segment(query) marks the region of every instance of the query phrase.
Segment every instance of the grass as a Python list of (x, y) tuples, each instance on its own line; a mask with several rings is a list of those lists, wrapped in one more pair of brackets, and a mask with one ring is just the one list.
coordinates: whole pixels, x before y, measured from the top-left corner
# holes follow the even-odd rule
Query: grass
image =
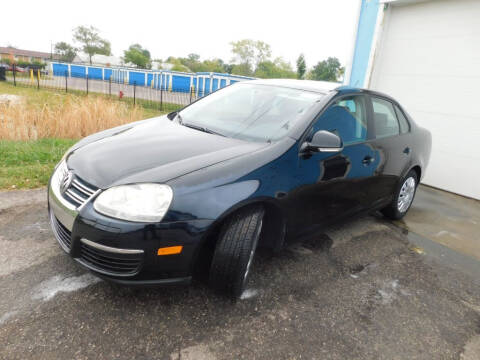
[(159, 115), (165, 112), (139, 104), (135, 106), (128, 101), (122, 102), (110, 99), (103, 95), (91, 94), (87, 96), (79, 92), (63, 93), (46, 90), (18, 86), (0, 81), (0, 94), (10, 94), (23, 96), (24, 101), (15, 105), (0, 104), (0, 189), (26, 189), (40, 187), (46, 185), (53, 169), (68, 148), (81, 138), (95, 132), (126, 123)]
[(55, 165), (56, 165), (68, 148), (74, 144), (77, 140), (69, 139), (41, 139), (34, 141), (22, 141), (0, 140), (0, 189), (28, 189), (35, 188), (46, 185)]
[(57, 103), (62, 98), (60, 94), (56, 94), (49, 91), (37, 90), (31, 87), (15, 86), (11, 83), (7, 82), (0, 82), (0, 94), (10, 94), (24, 96), (26, 100), (27, 104), (32, 104), (36, 105), (48, 103)]

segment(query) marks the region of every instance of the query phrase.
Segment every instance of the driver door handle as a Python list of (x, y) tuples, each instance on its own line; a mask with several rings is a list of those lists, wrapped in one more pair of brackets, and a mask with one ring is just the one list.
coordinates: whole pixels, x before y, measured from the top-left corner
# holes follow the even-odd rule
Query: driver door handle
[(374, 160), (374, 158), (368, 155), (362, 160), (362, 162), (364, 165), (368, 165), (372, 163)]

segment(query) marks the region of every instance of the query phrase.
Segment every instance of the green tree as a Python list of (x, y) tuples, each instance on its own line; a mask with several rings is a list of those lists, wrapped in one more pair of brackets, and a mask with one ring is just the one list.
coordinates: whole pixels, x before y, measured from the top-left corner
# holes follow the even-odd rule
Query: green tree
[(232, 72), (239, 71), (243, 73), (241, 75), (251, 76), (254, 73), (258, 65), (269, 60), (271, 56), (271, 49), (270, 45), (262, 41), (257, 41), (250, 39), (244, 39), (235, 42), (231, 42), (232, 49), (231, 50), (234, 55), (234, 59), (232, 61), (240, 66), (233, 66)]
[(303, 79), (304, 76), (306, 71), (306, 63), (305, 58), (303, 54), (300, 54), (296, 62), (297, 70), (297, 78), (299, 79)]
[(29, 61), (28, 61), (21, 60), (17, 61), (16, 65), (20, 67), (32, 67), (32, 66), (36, 68), (45, 68), (46, 64), (42, 62), (37, 60)]
[(180, 63), (174, 63), (173, 67), (171, 69), (172, 71), (187, 72), (191, 72), (191, 70), (187, 67), (184, 65)]
[(278, 75), (278, 70), (275, 65), (274, 62), (270, 61), (264, 61), (260, 63), (259, 63), (255, 71), (254, 75), (255, 77), (264, 78), (278, 78), (277, 73)]
[(111, 55), (111, 47), (110, 42), (105, 39), (101, 38), (98, 33), (98, 29), (92, 26), (79, 26), (73, 30), (73, 39), (81, 45), (81, 50), (87, 54), (88, 54), (90, 64), (92, 64), (92, 56), (96, 54)]
[(190, 53), (186, 58), (181, 58), (175, 59), (180, 61), (180, 63), (189, 68), (193, 72), (228, 72), (229, 68), (227, 64), (225, 64), (223, 60), (218, 58), (203, 60), (205, 61), (200, 61), (200, 55), (194, 53)]
[(44, 67), (45, 69), (46, 64), (43, 62), (38, 60), (34, 60), (30, 63), (35, 66), (43, 69)]
[(252, 76), (253, 74), (252, 68), (249, 64), (243, 63), (239, 64), (235, 64), (233, 65), (231, 70), (231, 74), (246, 76)]
[(268, 60), (263, 62), (259, 63), (254, 74), (256, 77), (263, 78), (295, 78), (296, 74), (291, 67), (290, 63), (286, 62), (283, 58), (279, 57), (274, 60), (273, 62)]
[(200, 59), (200, 55), (194, 53), (190, 53), (186, 58), (181, 58), (179, 59), (182, 64), (188, 68), (193, 72), (196, 72), (201, 71), (200, 68), (201, 64)]
[(258, 63), (266, 61), (270, 59), (271, 55), (271, 49), (270, 45), (262, 41), (256, 41), (255, 44), (255, 61), (257, 66), (259, 64)]
[(178, 58), (171, 56), (170, 56), (166, 59), (165, 63), (172, 64), (174, 66), (169, 69), (175, 71), (188, 72), (192, 72), (192, 68), (191, 70), (188, 66), (187, 67), (184, 63), (185, 58)]
[(330, 57), (326, 60), (324, 60), (317, 63), (309, 74), (309, 78), (313, 80), (334, 81), (338, 81), (342, 75), (344, 70), (339, 61), (336, 57)]
[(225, 71), (224, 67), (224, 63), (223, 60), (219, 59), (213, 59), (209, 60), (204, 60), (202, 64), (204, 68), (203, 72), (204, 71), (211, 72), (216, 72), (220, 73)]
[(149, 50), (145, 49), (139, 44), (132, 44), (128, 49), (124, 51), (124, 55), (123, 59), (125, 63), (130, 63), (135, 64), (138, 68), (151, 69), (151, 56)]
[(55, 44), (55, 54), (57, 54), (59, 58), (58, 59), (62, 61), (69, 62), (73, 62), (74, 58), (75, 58), (77, 53), (77, 49), (65, 42), (59, 42)]
[(255, 54), (254, 41), (249, 39), (240, 40), (235, 42), (231, 42), (232, 49), (231, 50), (234, 55), (234, 59), (232, 59), (240, 64), (245, 64), (249, 67), (253, 66), (254, 58)]
[(224, 70), (224, 72), (229, 74), (233, 74), (232, 73), (233, 70), (234, 64), (229, 64), (225, 63), (223, 64)]

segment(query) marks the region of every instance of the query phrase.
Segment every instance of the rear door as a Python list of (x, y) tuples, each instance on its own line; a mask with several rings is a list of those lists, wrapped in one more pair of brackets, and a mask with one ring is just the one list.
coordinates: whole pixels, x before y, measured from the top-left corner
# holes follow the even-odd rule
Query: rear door
[(389, 99), (378, 96), (369, 95), (370, 115), (369, 120), (373, 137), (370, 141), (372, 148), (379, 156), (379, 162), (375, 177), (370, 188), (372, 198), (376, 199), (375, 203), (385, 201), (391, 197), (395, 190), (399, 180), (409, 167), (411, 162), (412, 144), (410, 126), (405, 116), (400, 108), (393, 102)]

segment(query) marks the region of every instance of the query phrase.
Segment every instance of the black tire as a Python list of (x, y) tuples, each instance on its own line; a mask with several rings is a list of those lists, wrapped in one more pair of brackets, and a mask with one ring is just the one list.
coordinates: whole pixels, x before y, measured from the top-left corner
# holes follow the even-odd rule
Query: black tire
[(264, 210), (262, 206), (252, 206), (238, 211), (229, 217), (222, 226), (213, 256), (210, 271), (210, 283), (211, 287), (235, 299), (240, 297), (247, 283), (250, 267), (253, 259), (260, 235)]
[[(407, 174), (402, 180), (396, 190), (392, 202), (388, 206), (381, 210), (384, 216), (393, 220), (398, 220), (404, 217), (410, 208), (415, 196), (418, 183), (418, 178), (417, 174), (414, 170), (410, 170)], [(408, 188), (408, 182), (411, 182), (411, 178), (414, 181), (413, 192), (411, 195), (410, 201), (402, 206), (400, 206), (399, 200), (406, 195), (402, 195), (402, 190), (406, 185)]]

